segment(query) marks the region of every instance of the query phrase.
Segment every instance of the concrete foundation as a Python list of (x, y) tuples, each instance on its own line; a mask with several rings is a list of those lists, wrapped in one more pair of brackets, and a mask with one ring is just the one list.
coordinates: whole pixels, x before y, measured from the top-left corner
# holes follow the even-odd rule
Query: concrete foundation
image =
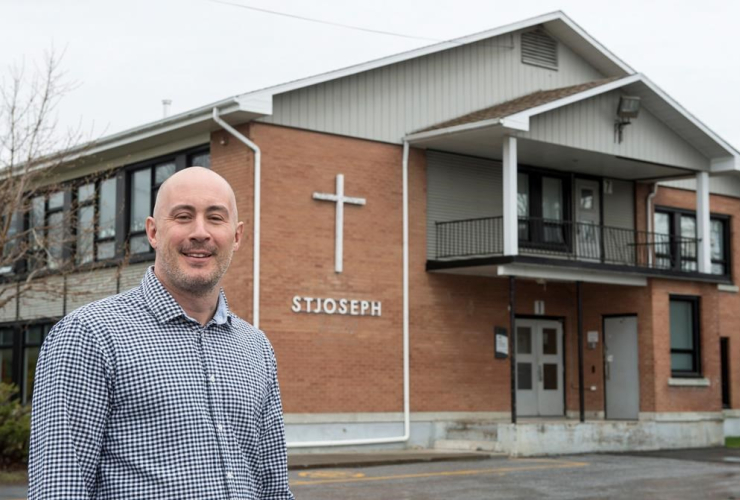
[[(291, 448), (291, 453), (318, 453), (336, 451), (356, 451), (431, 448), (450, 450), (484, 451), (522, 457), (548, 455), (710, 447), (723, 445), (725, 435), (740, 435), (740, 416), (728, 418), (719, 413), (653, 414), (641, 414), (639, 421), (617, 421), (597, 420), (582, 422), (566, 419), (526, 419), (514, 424), (499, 414), (480, 414), (431, 413), (412, 415), (411, 437), (407, 442), (366, 446), (307, 448)], [(309, 418), (286, 415), (286, 431), (289, 444), (306, 441), (395, 437), (403, 435), (403, 423), (392, 419), (397, 414), (367, 414), (363, 415), (330, 416), (335, 422), (318, 422), (318, 415)]]

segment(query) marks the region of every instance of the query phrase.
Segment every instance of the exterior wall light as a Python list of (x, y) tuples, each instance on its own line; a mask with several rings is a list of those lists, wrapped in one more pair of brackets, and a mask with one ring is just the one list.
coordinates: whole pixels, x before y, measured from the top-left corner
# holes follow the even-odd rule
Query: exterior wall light
[(615, 141), (621, 144), (623, 140), (623, 128), (631, 123), (631, 118), (637, 118), (640, 110), (640, 98), (635, 96), (621, 96), (619, 102), (617, 112), (617, 119), (615, 122)]

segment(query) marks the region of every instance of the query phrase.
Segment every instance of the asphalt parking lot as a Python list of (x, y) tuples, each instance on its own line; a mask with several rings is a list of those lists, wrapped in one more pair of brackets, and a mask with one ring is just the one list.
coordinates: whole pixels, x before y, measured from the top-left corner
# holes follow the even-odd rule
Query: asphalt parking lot
[(740, 461), (692, 460), (684, 455), (681, 459), (638, 455), (587, 455), (540, 459), (521, 459), (495, 458), (472, 462), (446, 462), (351, 468), (320, 469), (301, 471), (291, 471), (291, 485), (296, 498), (302, 500), (446, 500), (456, 499), (475, 500), (506, 499), (647, 499), (686, 500), (709, 499), (740, 499)]
[[(419, 463), (389, 463), (385, 465), (361, 465), (367, 458), (352, 460), (352, 455), (345, 456), (346, 466), (328, 467), (319, 463), (317, 468), (295, 468), (290, 471), (291, 487), (298, 500), (410, 500), (573, 499), (621, 499), (692, 500), (707, 499), (740, 500), (740, 450), (713, 448), (700, 450), (683, 450), (594, 455), (565, 456), (550, 458), (516, 459), (497, 457), (474, 460), (434, 461), (425, 460)], [(0, 500), (20, 500), (26, 498), (26, 487), (0, 487)]]

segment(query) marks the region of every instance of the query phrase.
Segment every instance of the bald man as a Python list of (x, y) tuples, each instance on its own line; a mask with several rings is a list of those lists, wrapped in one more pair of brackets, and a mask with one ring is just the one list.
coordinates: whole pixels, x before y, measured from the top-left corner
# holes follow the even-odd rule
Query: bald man
[(63, 318), (48, 335), (39, 358), (34, 388), (29, 473), (29, 500), (65, 499), (294, 499), (288, 485), (284, 428), (274, 352), (264, 334), (230, 312), (220, 282), (242, 240), (244, 225), (239, 222), (234, 192), (224, 179), (206, 168), (192, 167), (174, 174), (160, 188), (152, 217), (146, 219), (147, 236), (156, 253), (154, 266), (149, 268), (138, 288), (82, 307)]

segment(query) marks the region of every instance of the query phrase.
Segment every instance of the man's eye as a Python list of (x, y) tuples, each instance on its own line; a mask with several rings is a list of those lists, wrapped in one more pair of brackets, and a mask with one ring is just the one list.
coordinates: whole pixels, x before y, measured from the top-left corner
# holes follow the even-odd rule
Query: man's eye
[(176, 215), (175, 216), (175, 220), (181, 221), (182, 220), (186, 220), (190, 219), (190, 215), (188, 214), (178, 214)]

